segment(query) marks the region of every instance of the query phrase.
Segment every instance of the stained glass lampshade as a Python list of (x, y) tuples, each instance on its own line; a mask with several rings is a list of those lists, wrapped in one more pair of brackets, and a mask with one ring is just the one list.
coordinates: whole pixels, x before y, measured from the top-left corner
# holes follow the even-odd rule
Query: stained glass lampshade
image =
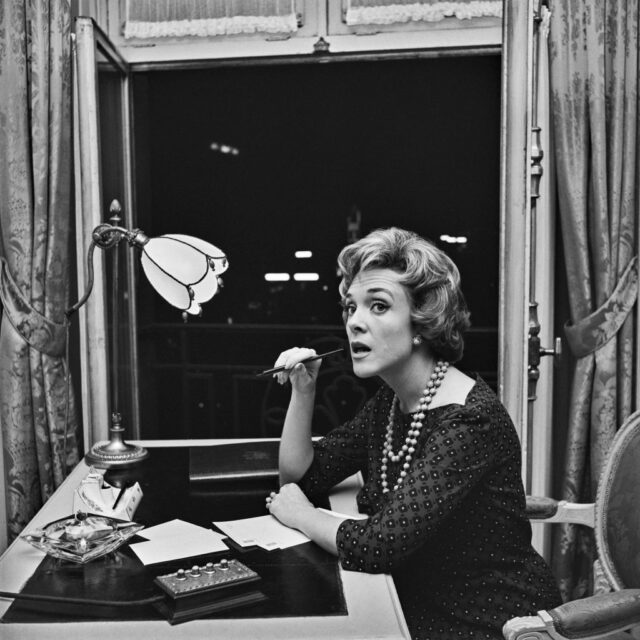
[(201, 303), (207, 302), (219, 291), (220, 275), (228, 269), (228, 259), (218, 248), (207, 242), (191, 236), (178, 234), (168, 234), (156, 238), (148, 239), (142, 244), (141, 263), (147, 279), (161, 296), (170, 304), (189, 314), (197, 315), (201, 313)]

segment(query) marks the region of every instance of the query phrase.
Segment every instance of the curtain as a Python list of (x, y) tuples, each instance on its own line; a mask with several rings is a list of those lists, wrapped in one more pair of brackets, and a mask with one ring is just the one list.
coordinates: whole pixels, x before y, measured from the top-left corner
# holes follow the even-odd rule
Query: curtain
[[(574, 360), (562, 494), (562, 499), (583, 502), (595, 501), (597, 483), (610, 445), (617, 429), (632, 410), (634, 375), (634, 333), (631, 310), (637, 297), (638, 279), (636, 259), (638, 171), (637, 104), (638, 74), (638, 0), (554, 0), (551, 4), (551, 22), (549, 39), (551, 100), (556, 152), (558, 203), (566, 265), (570, 315), (565, 334)], [(590, 566), (594, 555), (592, 538), (581, 527), (563, 526), (555, 539), (552, 561), (564, 598), (571, 599), (588, 594), (590, 588)]]
[(69, 276), (69, 226), (72, 213), (71, 188), (71, 100), (70, 3), (58, 0), (6, 0), (0, 4), (0, 228), (0, 297), (3, 309), (0, 331), (0, 416), (5, 473), (8, 537), (13, 540), (63, 480), (69, 468), (78, 462), (74, 401), (67, 385), (65, 306), (68, 298)]
[(361, 25), (402, 23), (419, 21), (428, 22), (440, 21), (446, 18), (455, 18), (460, 20), (483, 17), (502, 17), (502, 0), (457, 0), (453, 2), (437, 0), (344, 0), (346, 4), (345, 21), (350, 26)]
[(125, 11), (124, 37), (142, 39), (169, 37), (201, 37), (255, 33), (288, 34), (294, 33), (298, 28), (295, 0), (126, 0)]

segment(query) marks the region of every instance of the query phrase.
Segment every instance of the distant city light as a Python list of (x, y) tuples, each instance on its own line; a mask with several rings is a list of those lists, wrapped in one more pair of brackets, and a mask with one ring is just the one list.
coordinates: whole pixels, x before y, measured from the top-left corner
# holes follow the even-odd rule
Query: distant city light
[(210, 143), (210, 148), (212, 151), (216, 151), (223, 154), (227, 154), (236, 156), (239, 155), (239, 149), (230, 145), (216, 142)]
[(319, 273), (295, 273), (293, 277), (295, 281), (319, 281)]
[(446, 234), (440, 235), (440, 240), (447, 243), (452, 244), (467, 244), (467, 236), (453, 236)]
[(299, 250), (295, 252), (295, 257), (299, 259), (307, 259), (312, 257), (312, 251), (308, 250)]
[(266, 273), (264, 276), (265, 281), (272, 282), (282, 282), (290, 280), (290, 275), (287, 273)]

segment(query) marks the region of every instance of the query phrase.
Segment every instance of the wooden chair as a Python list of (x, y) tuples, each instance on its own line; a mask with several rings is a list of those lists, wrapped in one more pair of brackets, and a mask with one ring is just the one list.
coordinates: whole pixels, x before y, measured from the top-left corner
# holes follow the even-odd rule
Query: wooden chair
[(527, 498), (527, 509), (532, 519), (545, 522), (572, 522), (594, 527), (598, 558), (596, 564), (601, 570), (605, 587), (600, 587), (593, 596), (566, 603), (552, 610), (538, 612), (536, 616), (514, 618), (504, 625), (503, 632), (505, 640), (581, 639), (586, 640), (604, 638), (608, 640), (627, 640), (640, 636), (637, 632), (628, 632), (640, 624), (640, 410), (628, 418), (614, 438), (598, 487), (595, 504), (578, 505), (545, 498)]

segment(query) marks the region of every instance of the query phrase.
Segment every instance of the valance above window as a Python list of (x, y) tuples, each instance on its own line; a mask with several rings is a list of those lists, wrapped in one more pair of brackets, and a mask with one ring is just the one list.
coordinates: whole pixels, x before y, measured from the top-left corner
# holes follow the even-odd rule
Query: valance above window
[(125, 14), (124, 35), (126, 39), (145, 39), (169, 37), (202, 37), (228, 35), (262, 33), (280, 34), (293, 33), (298, 29), (295, 0), (125, 0)]
[(361, 25), (402, 23), (422, 21), (427, 22), (435, 22), (451, 17), (459, 20), (482, 17), (502, 17), (502, 0), (458, 0), (454, 2), (448, 2), (440, 0), (422, 0), (418, 2), (414, 0), (345, 0), (346, 4), (345, 18), (346, 24), (350, 26)]

